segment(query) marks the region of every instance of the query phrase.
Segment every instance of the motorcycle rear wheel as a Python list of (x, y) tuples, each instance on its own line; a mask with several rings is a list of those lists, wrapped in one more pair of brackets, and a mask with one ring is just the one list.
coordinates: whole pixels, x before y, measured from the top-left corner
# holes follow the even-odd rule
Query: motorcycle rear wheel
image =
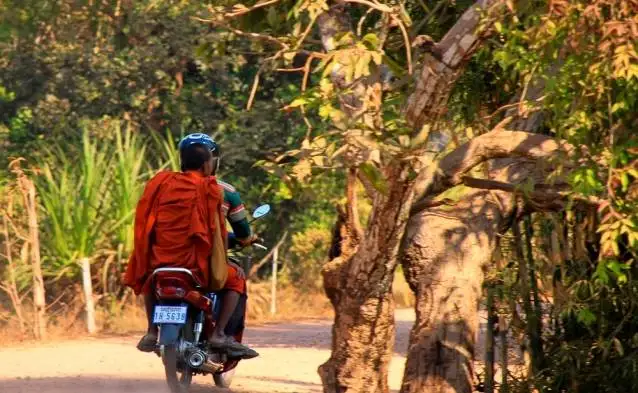
[(183, 393), (187, 392), (192, 381), (192, 372), (189, 367), (185, 365), (179, 368), (178, 367), (178, 354), (177, 349), (173, 346), (168, 346), (164, 348), (163, 357), (162, 355), (165, 370), (166, 380), (169, 387), (172, 393)]
[[(184, 362), (179, 362), (179, 355), (175, 345), (164, 346), (162, 357), (165, 370), (166, 380), (169, 387), (172, 393), (187, 393), (192, 381), (193, 373), (190, 367)], [(190, 315), (181, 331), (180, 338), (187, 341), (193, 341), (193, 321)]]

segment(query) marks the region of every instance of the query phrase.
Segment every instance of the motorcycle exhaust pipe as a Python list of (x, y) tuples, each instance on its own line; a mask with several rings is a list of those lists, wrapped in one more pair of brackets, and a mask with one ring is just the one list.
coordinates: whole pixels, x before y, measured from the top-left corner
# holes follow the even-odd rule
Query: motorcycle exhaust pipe
[(197, 349), (191, 351), (186, 359), (189, 366), (194, 369), (198, 369), (208, 373), (215, 373), (223, 369), (223, 364), (214, 362), (210, 360), (204, 351)]

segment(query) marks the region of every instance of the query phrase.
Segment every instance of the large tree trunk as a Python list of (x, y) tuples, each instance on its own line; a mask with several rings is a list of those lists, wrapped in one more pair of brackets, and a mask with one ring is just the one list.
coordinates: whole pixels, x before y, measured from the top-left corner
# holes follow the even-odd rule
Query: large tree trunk
[(507, 193), (481, 190), (470, 192), (462, 202), (451, 208), (439, 207), (420, 213), (411, 220), (406, 235), (406, 247), (401, 259), (408, 282), (416, 294), (416, 312), (417, 320), (412, 330), (402, 393), (472, 393), (473, 373), (473, 353), (478, 322), (477, 307), (480, 298), (483, 275), (482, 267), (490, 262), (497, 242), (497, 235), (503, 224), (507, 222), (514, 199)]
[[(319, 368), (325, 392), (348, 392), (383, 393), (388, 391), (387, 377), (394, 339), (394, 302), (390, 291), (401, 239), (408, 219), (415, 180), (410, 179), (410, 169), (406, 166), (396, 166), (387, 176), (395, 180), (386, 197), (377, 199), (365, 233), (361, 235), (356, 229), (356, 223), (351, 219), (356, 209), (356, 197), (350, 192), (345, 222), (339, 232), (341, 254), (326, 265), (323, 272), (324, 288), (335, 310), (335, 317), (332, 333), (332, 353), (330, 359)], [(353, 190), (356, 180), (356, 172), (351, 171), (348, 183), (349, 191)]]
[[(464, 183), (464, 175), (477, 165), (487, 162), (489, 179), (516, 184), (532, 179), (539, 183), (544, 181), (545, 168), (538, 168), (534, 162), (562, 152), (569, 152), (571, 147), (546, 136), (503, 130), (503, 123), (493, 131), (476, 138), (447, 155), (440, 163), (436, 174), (421, 192), (427, 195), (412, 208), (419, 212), (409, 222), (401, 258), (407, 280), (416, 294), (416, 321), (411, 333), (409, 350), (401, 393), (472, 393), (474, 349), (478, 325), (478, 303), (480, 298), (484, 266), (490, 263), (497, 243), (497, 235), (510, 225), (520, 200), (511, 192), (472, 189), (464, 195), (461, 202), (451, 207), (438, 207), (423, 211), (428, 205), (428, 195), (439, 193), (449, 187)], [(520, 117), (510, 124), (519, 130), (537, 129), (542, 119), (541, 115), (532, 118)]]
[[(361, 227), (358, 215), (356, 190), (358, 175), (358, 167), (368, 153), (358, 146), (350, 145), (344, 159), (348, 168), (346, 193), (347, 205), (340, 210), (330, 254), (331, 260), (323, 269), (324, 289), (335, 310), (335, 318), (332, 331), (332, 351), (330, 359), (318, 368), (326, 393), (374, 393), (384, 393), (388, 391), (387, 377), (394, 339), (394, 306), (391, 290), (392, 281), (400, 243), (409, 215), (415, 180), (410, 178), (411, 166), (397, 159), (380, 168), (386, 179), (390, 179), (387, 195), (374, 195), (372, 212), (365, 234)], [(378, 73), (362, 78), (349, 87), (345, 85), (345, 80), (336, 68), (332, 74), (333, 84), (345, 92), (340, 96), (341, 108), (348, 119), (345, 124), (356, 127), (360, 121), (371, 129), (378, 129), (380, 125), (381, 85)], [(334, 7), (317, 18), (324, 48), (328, 51), (334, 50), (335, 36), (341, 32), (350, 30), (350, 23), (342, 7)]]
[[(382, 165), (380, 169), (388, 181), (388, 194), (374, 196), (371, 216), (365, 234), (361, 235), (356, 216), (356, 199), (352, 193), (355, 175), (352, 169), (349, 175), (348, 208), (341, 232), (341, 255), (327, 264), (324, 270), (324, 288), (335, 309), (335, 319), (333, 329), (332, 356), (319, 369), (325, 392), (388, 392), (387, 375), (394, 338), (394, 307), (391, 291), (393, 276), (400, 244), (409, 216), (415, 190), (423, 187), (426, 170), (414, 179), (412, 165), (399, 157)], [(498, 0), (479, 0), (442, 39), (433, 52), (426, 54), (423, 67), (406, 109), (406, 115), (415, 135), (419, 134), (426, 119), (437, 120), (457, 78), (480, 41), (479, 14)], [(358, 118), (372, 130), (380, 126), (381, 89), (377, 74), (365, 80), (357, 81), (347, 94), (341, 95), (342, 108), (348, 119)], [(334, 8), (318, 17), (319, 30), (326, 51), (334, 50), (334, 35), (350, 29), (349, 22), (339, 8)], [(356, 168), (365, 152), (354, 152), (347, 165)], [(343, 86), (342, 77), (333, 71), (332, 78), (337, 87)]]

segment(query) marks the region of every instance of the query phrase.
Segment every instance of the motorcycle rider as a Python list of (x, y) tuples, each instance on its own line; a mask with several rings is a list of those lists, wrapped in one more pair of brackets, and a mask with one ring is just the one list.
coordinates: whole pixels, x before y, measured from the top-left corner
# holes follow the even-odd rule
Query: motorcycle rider
[[(210, 205), (213, 201), (220, 202), (223, 215), (229, 222), (234, 232), (231, 241), (242, 246), (250, 245), (259, 239), (251, 231), (239, 193), (229, 184), (218, 181), (215, 177), (220, 164), (220, 149), (216, 142), (206, 134), (196, 133), (185, 136), (180, 142), (179, 147), (182, 173), (162, 172), (149, 181), (137, 206), (135, 224), (135, 248), (125, 274), (124, 283), (133, 288), (136, 294), (143, 293), (148, 321), (148, 330), (136, 347), (143, 352), (153, 352), (158, 338), (158, 327), (153, 324), (155, 297), (150, 289), (150, 276), (154, 269), (161, 267), (187, 267), (201, 283), (207, 282), (210, 274), (208, 259), (212, 242), (206, 237), (212, 232), (204, 212), (215, 211), (216, 205)], [(228, 260), (228, 276), (224, 287), (220, 312), (214, 332), (207, 337), (210, 347), (233, 350), (244, 358), (258, 357), (257, 352), (239, 343), (224, 331), (246, 289), (246, 277), (242, 268)]]

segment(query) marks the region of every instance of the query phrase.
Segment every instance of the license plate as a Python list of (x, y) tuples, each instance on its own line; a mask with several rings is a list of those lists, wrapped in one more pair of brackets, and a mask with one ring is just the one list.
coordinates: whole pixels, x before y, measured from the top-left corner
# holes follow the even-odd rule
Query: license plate
[(154, 312), (153, 323), (158, 324), (166, 323), (177, 324), (185, 324), (187, 317), (187, 306), (155, 306)]

